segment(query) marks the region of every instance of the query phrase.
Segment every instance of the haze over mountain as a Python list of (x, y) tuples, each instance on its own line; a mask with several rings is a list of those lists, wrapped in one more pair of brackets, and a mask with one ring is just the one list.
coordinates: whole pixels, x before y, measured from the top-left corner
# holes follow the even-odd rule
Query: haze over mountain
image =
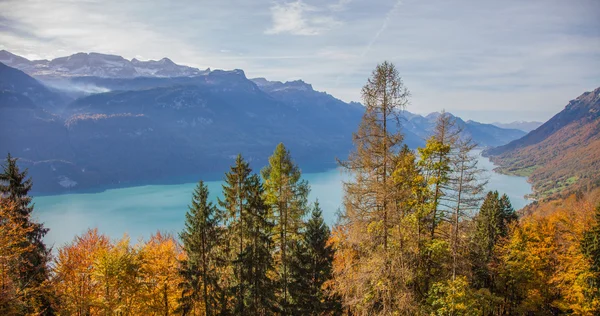
[(543, 124), (543, 122), (531, 121), (513, 121), (515, 122), (505, 123), (495, 122), (491, 124), (502, 128), (514, 129), (518, 129), (521, 130), (525, 132), (529, 132), (537, 128)]
[(599, 176), (598, 171), (600, 167), (600, 87), (590, 92), (586, 92), (568, 104), (564, 109), (542, 125), (521, 138), (499, 147), (487, 150), (486, 154), (492, 156), (492, 160), (501, 165), (500, 171), (530, 177), (538, 196), (545, 196), (581, 186), (597, 186)]
[[(22, 71), (0, 64), (1, 111), (0, 128), (3, 135), (0, 150), (21, 158), (21, 163), (30, 169), (36, 180), (35, 190), (41, 192), (61, 192), (67, 190), (81, 190), (149, 183), (180, 182), (201, 174), (208, 178), (219, 178), (215, 171), (225, 169), (239, 151), (256, 165), (263, 165), (276, 144), (283, 141), (306, 171), (335, 168), (335, 157), (345, 158), (352, 145), (352, 137), (364, 112), (364, 107), (358, 103), (346, 103), (327, 93), (316, 91), (302, 80), (287, 82), (270, 81), (264, 78), (248, 79), (242, 70), (208, 70), (200, 72), (186, 66), (174, 65), (165, 60), (143, 65), (151, 71), (141, 71), (136, 60), (128, 61), (121, 57), (94, 53), (73, 55), (45, 62), (29, 61), (4, 51), (4, 59), (19, 67)], [(524, 132), (460, 119), (456, 117), (457, 124), (481, 146), (497, 146), (523, 136)], [(412, 149), (422, 145), (433, 129), (438, 113), (433, 113), (425, 117), (405, 111), (403, 125), (404, 140)], [(53, 87), (49, 88), (24, 72), (29, 72)]]

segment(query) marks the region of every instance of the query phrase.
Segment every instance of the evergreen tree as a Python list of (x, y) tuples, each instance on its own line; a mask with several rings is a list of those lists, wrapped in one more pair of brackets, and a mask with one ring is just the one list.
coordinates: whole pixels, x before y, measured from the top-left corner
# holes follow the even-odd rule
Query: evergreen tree
[(19, 290), (25, 294), (24, 301), (28, 304), (25, 313), (34, 313), (44, 315), (55, 314), (52, 305), (53, 298), (47, 287), (49, 272), (48, 264), (50, 260), (50, 252), (42, 240), (49, 230), (41, 223), (37, 223), (31, 218), (34, 207), (28, 194), (32, 187), (32, 180), (27, 177), (27, 169), (21, 172), (17, 164), (17, 158), (13, 158), (8, 153), (0, 178), (0, 195), (8, 200), (14, 205), (12, 217), (14, 222), (26, 232), (26, 240), (20, 245), (22, 249), (26, 249), (20, 256), (19, 264), (15, 267), (18, 277), (17, 281)]
[(221, 213), (208, 199), (209, 192), (204, 182), (200, 180), (194, 192), (191, 205), (186, 215), (185, 229), (180, 235), (187, 258), (182, 261), (181, 273), (184, 280), (180, 286), (182, 289), (181, 308), (183, 315), (195, 315), (201, 308), (204, 315), (209, 316), (219, 314), (223, 307), (222, 302), (225, 298), (219, 284), (219, 267), (223, 265), (222, 254), (218, 253), (221, 242), (222, 230), (220, 226), (222, 217)]
[(272, 244), (272, 234), (273, 224), (268, 220), (269, 210), (264, 201), (264, 190), (258, 175), (253, 175), (249, 178), (248, 185), (248, 198), (250, 219), (248, 229), (250, 239), (243, 256), (243, 269), (247, 276), (243, 279), (247, 280), (247, 312), (252, 315), (269, 315), (274, 313), (276, 307), (274, 294), (275, 290), (275, 285), (269, 276), (273, 269), (273, 259), (271, 254)]
[(244, 309), (246, 305), (246, 292), (247, 286), (250, 281), (244, 278), (248, 275), (247, 271), (243, 271), (245, 265), (244, 262), (252, 258), (251, 248), (249, 247), (249, 229), (251, 225), (251, 218), (249, 212), (249, 203), (248, 199), (249, 191), (249, 179), (251, 171), (248, 163), (238, 154), (235, 163), (225, 175), (225, 182), (222, 186), (224, 199), (218, 199), (219, 205), (223, 208), (223, 212), (225, 216), (225, 223), (227, 227), (227, 236), (230, 253), (228, 257), (233, 266), (234, 282), (231, 286), (231, 290), (235, 296), (235, 301), (234, 310), (236, 314), (244, 314)]
[(471, 256), (473, 275), (473, 283), (476, 288), (490, 288), (493, 292), (493, 275), (489, 268), (489, 264), (494, 260), (494, 250), (500, 239), (508, 236), (510, 223), (517, 220), (517, 215), (512, 207), (509, 198), (504, 194), (501, 198), (497, 191), (490, 191), (487, 194), (478, 214), (474, 219), (475, 227), (471, 242)]
[(341, 304), (336, 296), (330, 296), (324, 291), (323, 284), (332, 278), (333, 249), (327, 244), (330, 237), (330, 231), (328, 227), (324, 222), (321, 209), (317, 201), (315, 203), (311, 216), (306, 224), (302, 240), (295, 243), (294, 246), (293, 258), (290, 265), (290, 277), (292, 280), (290, 287), (290, 295), (293, 301), (292, 313), (295, 315), (324, 315), (339, 314), (341, 310)]
[(288, 249), (291, 244), (300, 239), (300, 230), (303, 224), (303, 217), (306, 212), (307, 197), (309, 190), (308, 182), (301, 179), (301, 171), (292, 159), (289, 152), (281, 142), (276, 148), (273, 154), (269, 159), (269, 163), (261, 172), (264, 183), (266, 204), (270, 207), (270, 216), (274, 222), (275, 258), (278, 270), (278, 296), (281, 311), (285, 314), (289, 305), (289, 268)]

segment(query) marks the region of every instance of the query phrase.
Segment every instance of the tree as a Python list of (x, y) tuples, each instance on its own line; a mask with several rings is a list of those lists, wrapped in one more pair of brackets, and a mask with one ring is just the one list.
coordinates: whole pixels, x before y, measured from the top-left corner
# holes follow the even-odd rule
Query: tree
[(249, 179), (251, 171), (248, 163), (244, 161), (242, 156), (238, 154), (235, 163), (225, 175), (225, 183), (222, 185), (224, 200), (218, 199), (218, 203), (223, 209), (227, 231), (231, 252), (228, 259), (233, 263), (234, 269), (235, 283), (232, 287), (233, 292), (235, 293), (236, 301), (234, 310), (236, 314), (244, 314), (247, 283), (250, 281), (243, 278), (247, 275), (244, 270), (243, 257), (250, 254), (245, 253), (246, 247), (249, 243), (249, 229), (251, 218), (249, 212)]
[(24, 293), (19, 287), (19, 271), (18, 269), (21, 264), (21, 258), (24, 253), (28, 251), (30, 247), (23, 247), (27, 242), (27, 235), (31, 227), (25, 228), (16, 221), (17, 213), (16, 209), (17, 207), (13, 202), (0, 196), (0, 314), (5, 315), (14, 315), (22, 313), (27, 309), (27, 301), (25, 300)]
[[(470, 218), (471, 214), (475, 213), (483, 198), (482, 194), (487, 183), (481, 178), (484, 170), (479, 168), (477, 158), (472, 154), (472, 150), (478, 146), (469, 138), (464, 138), (456, 141), (456, 152), (453, 157), (451, 167), (453, 171), (450, 177), (450, 183), (451, 195), (448, 207), (452, 212), (451, 223), (451, 238), (450, 242), (452, 249), (452, 279), (456, 278), (459, 261), (459, 257), (464, 257), (463, 251), (465, 249), (462, 236), (465, 234), (460, 234), (461, 226), (464, 219)], [(466, 262), (465, 259), (460, 261)]]
[[(222, 295), (219, 283), (218, 267), (223, 263), (222, 256), (219, 252), (219, 245), (221, 241), (222, 232), (220, 226), (222, 215), (218, 209), (208, 199), (208, 188), (201, 180), (194, 191), (191, 205), (186, 215), (185, 229), (180, 235), (187, 257), (182, 262), (182, 267), (181, 271), (183, 279), (181, 286), (183, 290), (181, 304), (181, 308), (184, 315), (190, 314), (195, 315), (202, 308), (203, 314), (209, 316), (217, 314), (222, 308)], [(201, 300), (203, 304), (198, 304)]]
[(314, 205), (311, 216), (306, 225), (302, 240), (295, 243), (293, 255), (290, 266), (290, 277), (293, 281), (290, 287), (290, 295), (293, 301), (292, 313), (295, 315), (329, 315), (341, 311), (341, 305), (336, 296), (331, 296), (325, 292), (324, 285), (332, 276), (333, 249), (328, 243), (330, 236), (330, 231), (328, 227), (324, 222), (322, 215), (322, 211), (317, 201)]
[(495, 249), (501, 239), (508, 236), (510, 224), (516, 221), (517, 217), (516, 213), (512, 207), (509, 199), (505, 194), (500, 197), (497, 191), (489, 191), (481, 206), (478, 214), (474, 219), (475, 228), (471, 240), (470, 252), (473, 277), (473, 283), (476, 288), (487, 288), (494, 292), (494, 279), (489, 267), (495, 259)]
[(97, 306), (97, 299), (103, 292), (102, 285), (91, 278), (98, 267), (96, 265), (96, 260), (101, 252), (106, 253), (112, 246), (108, 237), (98, 233), (97, 229), (90, 230), (80, 236), (76, 236), (73, 242), (62, 247), (58, 251), (58, 255), (55, 261), (53, 272), (54, 274), (53, 287), (61, 303), (60, 313), (74, 315), (88, 315), (100, 313)]
[(303, 217), (306, 212), (306, 206), (309, 187), (306, 181), (301, 179), (301, 171), (292, 159), (289, 152), (281, 142), (276, 148), (273, 154), (269, 159), (269, 163), (261, 172), (265, 190), (265, 202), (270, 208), (270, 215), (274, 223), (275, 260), (279, 269), (278, 274), (280, 307), (284, 315), (289, 305), (289, 280), (288, 275), (289, 271), (288, 248), (294, 242), (300, 239), (300, 230), (303, 225)]
[(16, 268), (18, 272), (17, 287), (25, 295), (24, 299), (27, 303), (27, 310), (30, 314), (34, 312), (44, 315), (53, 314), (52, 295), (48, 287), (49, 272), (48, 265), (51, 253), (44, 243), (43, 238), (48, 231), (41, 223), (37, 223), (30, 217), (34, 207), (28, 194), (32, 187), (32, 180), (27, 177), (27, 169), (21, 172), (17, 164), (17, 158), (13, 158), (8, 153), (0, 178), (0, 195), (10, 201), (14, 206), (11, 210), (15, 212), (11, 216), (14, 223), (20, 226), (26, 234), (26, 240), (19, 246), (26, 251), (22, 251), (18, 265)]
[[(595, 210), (594, 219), (595, 221), (593, 226), (589, 230), (585, 231), (581, 243), (581, 248), (585, 257), (589, 262), (589, 271), (591, 272), (591, 276), (587, 278), (590, 289), (586, 294), (588, 300), (594, 302), (599, 305), (600, 297), (600, 203)], [(598, 312), (600, 310), (599, 306), (596, 306)]]
[(159, 232), (151, 236), (149, 240), (141, 245), (140, 253), (142, 258), (140, 268), (141, 272), (142, 292), (140, 295), (140, 303), (136, 314), (151, 315), (174, 315), (179, 307), (179, 303), (180, 293), (178, 289), (179, 284), (183, 281), (179, 269), (179, 262), (184, 259), (184, 255), (180, 246), (172, 235), (166, 235)]
[(260, 177), (256, 175), (252, 175), (249, 179), (248, 184), (248, 193), (247, 197), (249, 206), (249, 212), (250, 218), (248, 227), (249, 237), (249, 243), (240, 258), (242, 269), (246, 275), (247, 284), (246, 288), (247, 308), (248, 313), (252, 315), (268, 315), (274, 313), (276, 308), (274, 292), (276, 288), (274, 283), (269, 275), (274, 271), (273, 260), (271, 253), (272, 245), (272, 234), (273, 224), (268, 220), (269, 210), (263, 199), (264, 195), (264, 190), (260, 181)]
[(344, 209), (338, 226), (334, 230), (332, 241), (336, 251), (334, 263), (334, 291), (341, 296), (344, 306), (353, 313), (362, 314), (389, 314), (393, 312), (414, 313), (414, 295), (411, 287), (412, 271), (408, 262), (410, 249), (406, 243), (410, 229), (406, 229), (410, 217), (414, 211), (413, 207), (406, 207), (402, 201), (411, 200), (418, 190), (413, 190), (412, 185), (418, 182), (412, 172), (410, 179), (403, 176), (403, 170), (415, 171), (414, 166), (408, 166), (411, 162), (410, 153), (403, 148), (400, 120), (401, 112), (408, 103), (409, 93), (393, 64), (386, 62), (378, 65), (362, 90), (365, 111), (357, 132), (352, 136), (355, 148), (350, 154), (347, 161), (339, 162), (352, 176), (352, 180), (344, 184)]

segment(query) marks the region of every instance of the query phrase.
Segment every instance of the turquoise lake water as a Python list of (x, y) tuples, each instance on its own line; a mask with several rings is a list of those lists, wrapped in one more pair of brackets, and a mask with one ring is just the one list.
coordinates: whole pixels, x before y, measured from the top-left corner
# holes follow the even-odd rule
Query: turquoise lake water
[[(152, 185), (108, 190), (99, 193), (81, 194), (70, 194), (34, 197), (35, 208), (34, 215), (39, 221), (43, 222), (50, 231), (46, 237), (47, 243), (58, 247), (72, 240), (74, 236), (83, 233), (89, 228), (97, 227), (102, 232), (113, 238), (119, 238), (127, 234), (134, 240), (147, 237), (157, 231), (177, 234), (183, 227), (187, 209), (195, 183), (174, 185)], [(342, 182), (350, 177), (337, 170), (331, 170), (326, 172), (306, 174), (303, 176), (311, 186), (309, 201), (319, 200), (326, 220), (330, 224), (335, 222), (336, 212), (341, 206), (343, 195)], [(479, 157), (479, 165), (488, 170), (488, 190), (496, 190), (509, 196), (514, 206), (517, 210), (530, 202), (523, 197), (531, 192), (531, 187), (525, 178), (498, 174), (492, 171), (493, 165), (487, 158)], [(216, 200), (217, 195), (221, 190), (221, 181), (207, 182), (212, 199)]]

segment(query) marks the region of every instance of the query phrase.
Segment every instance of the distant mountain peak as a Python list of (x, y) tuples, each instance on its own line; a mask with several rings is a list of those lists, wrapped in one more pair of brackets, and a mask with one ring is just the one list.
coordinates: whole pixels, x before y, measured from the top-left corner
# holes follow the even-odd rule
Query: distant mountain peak
[(45, 60), (31, 61), (27, 59), (13, 54), (3, 49), (0, 53), (0, 61), (12, 67), (19, 69), (32, 76), (36, 76), (46, 78), (79, 77), (92, 76), (106, 78), (163, 77), (186, 77), (202, 75), (210, 71), (208, 70), (203, 71), (196, 68), (176, 64), (170, 59), (165, 57), (157, 61), (152, 60), (146, 61), (141, 61), (136, 58), (129, 60), (117, 55), (92, 52), (88, 53), (80, 52), (67, 56), (56, 58), (49, 61)]
[(279, 81), (270, 81), (264, 78), (254, 78), (249, 80), (253, 81), (259, 87), (267, 89), (271, 91), (285, 90), (289, 89), (303, 91), (314, 91), (312, 85), (307, 83), (302, 80), (296, 80), (283, 82)]

